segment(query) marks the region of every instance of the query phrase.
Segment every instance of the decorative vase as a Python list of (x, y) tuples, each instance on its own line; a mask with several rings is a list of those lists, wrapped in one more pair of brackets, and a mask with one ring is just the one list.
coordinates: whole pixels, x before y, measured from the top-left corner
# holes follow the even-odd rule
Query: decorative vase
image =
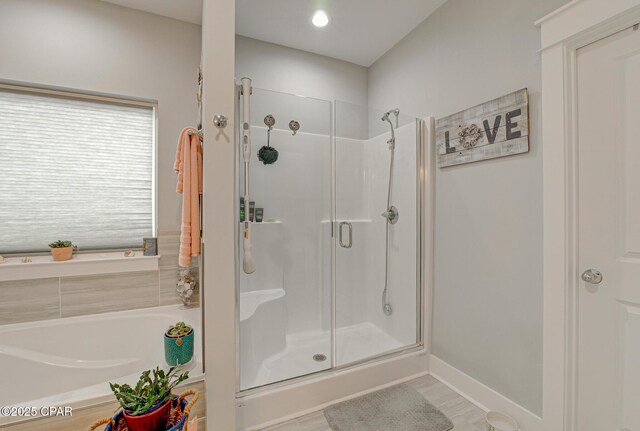
[(192, 272), (192, 267), (184, 267), (178, 269), (178, 280), (176, 286), (176, 291), (180, 297), (182, 301), (185, 306), (191, 306), (193, 301), (193, 295), (197, 286), (197, 281), (195, 277)]
[(189, 362), (193, 358), (194, 344), (194, 331), (192, 327), (191, 330), (187, 335), (175, 337), (170, 336), (165, 332), (164, 338), (165, 360), (168, 365), (173, 366), (185, 364)]
[(129, 431), (162, 431), (166, 430), (166, 426), (171, 412), (171, 396), (166, 401), (155, 408), (152, 406), (150, 411), (144, 414), (132, 416), (128, 414), (126, 410), (124, 411), (124, 415), (126, 422)]
[(52, 257), (54, 261), (63, 261), (70, 260), (72, 256), (73, 250), (73, 246), (68, 246), (70, 247), (64, 247), (52, 248), (50, 249)]

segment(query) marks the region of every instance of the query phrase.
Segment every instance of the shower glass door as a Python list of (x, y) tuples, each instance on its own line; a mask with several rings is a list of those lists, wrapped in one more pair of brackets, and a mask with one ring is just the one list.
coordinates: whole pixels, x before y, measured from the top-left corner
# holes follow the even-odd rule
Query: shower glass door
[[(333, 105), (327, 101), (254, 88), (250, 105), (252, 146), (249, 172), (250, 202), (244, 202), (244, 215), (250, 218), (251, 240), (256, 270), (251, 275), (243, 272), (243, 244), (240, 200), (244, 190), (244, 164), (238, 147), (238, 242), (239, 390), (246, 390), (373, 358), (414, 345), (420, 341), (418, 305), (420, 301), (419, 196), (418, 180), (420, 152), (417, 119), (391, 113), (388, 121), (381, 121), (384, 112), (340, 102)], [(391, 184), (390, 204), (397, 209), (397, 222), (391, 225), (381, 214), (388, 211), (389, 180)], [(390, 176), (391, 154), (394, 154), (393, 171)], [(383, 307), (385, 286), (387, 308)], [(392, 125), (395, 142), (390, 141)]]
[[(254, 88), (251, 98), (251, 134), (252, 142), (249, 176), (251, 203), (244, 203), (246, 217), (251, 217), (251, 239), (256, 270), (250, 275), (242, 271), (242, 237), (238, 234), (239, 268), (239, 337), (240, 391), (309, 374), (332, 367), (331, 304), (331, 171), (331, 102)], [(238, 151), (238, 209), (243, 193), (244, 166), (242, 154)], [(261, 148), (263, 156), (277, 151), (277, 161), (266, 165), (259, 158)], [(265, 119), (273, 126), (269, 134)], [(255, 218), (262, 212), (262, 222)]]
[[(335, 267), (335, 363), (339, 366), (365, 360), (419, 343), (420, 264), (420, 243), (418, 169), (420, 156), (419, 123), (415, 118), (391, 113), (388, 121), (381, 120), (385, 112), (342, 102), (335, 102)], [(397, 209), (397, 220), (391, 225), (383, 215), (388, 209), (389, 180), (391, 184), (390, 204)], [(391, 149), (391, 125), (395, 136), (393, 171), (390, 177)], [(386, 302), (382, 296), (387, 285)]]

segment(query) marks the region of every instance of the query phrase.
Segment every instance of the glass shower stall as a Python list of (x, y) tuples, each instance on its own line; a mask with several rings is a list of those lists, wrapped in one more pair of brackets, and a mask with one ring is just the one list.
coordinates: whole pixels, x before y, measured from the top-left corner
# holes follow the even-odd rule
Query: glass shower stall
[[(238, 391), (245, 391), (329, 370), (354, 366), (422, 346), (422, 268), (421, 261), (423, 146), (421, 121), (398, 112), (372, 109), (339, 101), (320, 100), (253, 87), (248, 104), (251, 153), (247, 171), (242, 147), (245, 98), (238, 96), (237, 165), (238, 263), (237, 309), (238, 321)], [(247, 274), (243, 265), (246, 228), (250, 230), (251, 259), (256, 270)], [(250, 201), (243, 201), (246, 177), (249, 185)]]

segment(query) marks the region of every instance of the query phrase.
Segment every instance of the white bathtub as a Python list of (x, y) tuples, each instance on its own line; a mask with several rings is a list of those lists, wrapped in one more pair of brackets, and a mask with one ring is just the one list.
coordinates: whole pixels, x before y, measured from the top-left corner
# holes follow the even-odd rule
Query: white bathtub
[(196, 332), (194, 360), (185, 366), (189, 371), (191, 381), (202, 377), (201, 354), (200, 308), (185, 309), (181, 306), (173, 305), (163, 307), (60, 319), (0, 326), (0, 406), (33, 406), (38, 407), (56, 405), (80, 407), (112, 398), (108, 382), (135, 383), (141, 371), (158, 366), (169, 368), (164, 361), (163, 340), (164, 331), (174, 322), (183, 321), (193, 325)]

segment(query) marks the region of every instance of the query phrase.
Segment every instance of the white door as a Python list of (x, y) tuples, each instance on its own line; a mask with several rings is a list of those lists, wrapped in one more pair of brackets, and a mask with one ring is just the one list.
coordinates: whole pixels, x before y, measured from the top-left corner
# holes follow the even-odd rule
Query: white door
[[(578, 152), (579, 210), (578, 357), (578, 431), (612, 431), (619, 430), (640, 431), (640, 31), (629, 29), (578, 50)], [(603, 280), (598, 283), (598, 270)], [(582, 274), (592, 268), (592, 273)]]

